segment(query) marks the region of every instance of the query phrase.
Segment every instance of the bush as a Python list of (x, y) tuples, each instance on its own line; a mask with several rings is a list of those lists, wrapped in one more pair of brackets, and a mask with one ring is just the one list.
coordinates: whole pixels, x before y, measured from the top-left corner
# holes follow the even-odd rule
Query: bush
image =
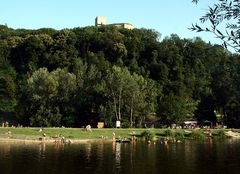
[(165, 133), (165, 136), (172, 137), (174, 137), (174, 133), (171, 129), (167, 129), (164, 133)]
[(176, 139), (180, 139), (180, 140), (184, 139), (184, 135), (183, 131), (178, 131), (176, 132), (175, 133), (175, 137)]
[(192, 133), (190, 135), (191, 138), (199, 140), (203, 140), (205, 137), (204, 133), (200, 130), (196, 130), (192, 131)]
[(222, 130), (218, 130), (216, 134), (217, 137), (221, 139), (225, 139), (227, 136), (225, 131), (221, 129)]
[(141, 133), (141, 137), (146, 139), (147, 140), (152, 140), (155, 136), (156, 135), (152, 132), (147, 130), (148, 131), (145, 131)]
[(130, 122), (125, 121), (121, 123), (121, 127), (124, 128), (130, 128), (131, 126)]

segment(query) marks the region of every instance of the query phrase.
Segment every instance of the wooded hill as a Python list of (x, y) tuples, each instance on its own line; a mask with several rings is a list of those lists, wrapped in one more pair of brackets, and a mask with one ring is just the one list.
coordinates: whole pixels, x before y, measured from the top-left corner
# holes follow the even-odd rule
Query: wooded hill
[(160, 33), (149, 29), (121, 29), (111, 26), (75, 28), (71, 29), (56, 30), (49, 28), (44, 28), (36, 30), (13, 29), (0, 25), (0, 117), (10, 113), (15, 115), (19, 123), (29, 126), (68, 126), (77, 127), (98, 121), (104, 121), (107, 127), (114, 127), (116, 120), (121, 120), (123, 127), (140, 127), (144, 124), (146, 116), (151, 115), (159, 117), (162, 124), (180, 123), (184, 120), (195, 118), (199, 120), (206, 120), (222, 122), (230, 127), (240, 127), (240, 58), (238, 54), (232, 54), (219, 45), (214, 45), (204, 42), (201, 38), (183, 39), (174, 34), (169, 37), (160, 40)]

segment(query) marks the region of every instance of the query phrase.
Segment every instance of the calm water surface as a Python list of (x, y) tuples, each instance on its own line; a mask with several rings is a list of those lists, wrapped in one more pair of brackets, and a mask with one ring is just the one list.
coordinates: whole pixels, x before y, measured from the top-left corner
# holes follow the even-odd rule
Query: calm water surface
[(122, 173), (126, 174), (130, 173), (137, 174), (141, 174), (145, 173), (149, 174), (153, 173), (160, 174), (217, 174), (223, 174), (228, 173), (235, 174), (240, 174), (240, 140), (215, 141), (209, 140), (202, 142), (191, 142), (187, 141), (182, 143), (163, 145), (158, 142), (155, 144), (148, 144), (143, 142), (139, 142), (132, 144), (93, 143), (89, 144), (67, 145), (51, 145), (43, 144), (35, 145), (13, 144), (0, 144), (0, 173), (3, 174), (33, 174), (50, 174), (55, 173), (59, 174), (84, 173), (97, 173), (101, 174), (116, 173)]

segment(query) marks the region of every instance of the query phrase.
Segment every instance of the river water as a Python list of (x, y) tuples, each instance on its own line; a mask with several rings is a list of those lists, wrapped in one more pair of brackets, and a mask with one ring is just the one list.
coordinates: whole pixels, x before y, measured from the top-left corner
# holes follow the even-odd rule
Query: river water
[(88, 173), (109, 174), (113, 173), (134, 174), (189, 174), (224, 174), (228, 173), (235, 174), (240, 174), (240, 140), (231, 140), (219, 141), (207, 140), (205, 141), (187, 141), (180, 143), (169, 143), (165, 145), (159, 142), (148, 144), (145, 142), (139, 142), (127, 144), (112, 143), (106, 142), (79, 144), (64, 145), (58, 144), (52, 145), (54, 144), (12, 144), (0, 143), (0, 174), (51, 174), (55, 173), (60, 174), (75, 174), (79, 173), (83, 174)]

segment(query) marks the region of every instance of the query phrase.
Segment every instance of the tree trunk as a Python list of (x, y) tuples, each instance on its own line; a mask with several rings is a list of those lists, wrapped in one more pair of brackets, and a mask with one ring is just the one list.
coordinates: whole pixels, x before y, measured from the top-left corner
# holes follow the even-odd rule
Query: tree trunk
[(119, 96), (118, 100), (119, 98), (118, 105), (119, 103), (118, 108), (118, 120), (121, 120), (121, 101), (122, 89), (120, 89)]
[(116, 120), (118, 120), (118, 116), (117, 107), (115, 96), (113, 99), (114, 103), (114, 109)]
[(117, 120), (118, 120), (118, 116), (117, 107), (116, 99), (113, 91), (112, 89), (113, 102), (114, 106), (114, 111), (116, 119)]
[(131, 102), (130, 115), (130, 119), (131, 127), (133, 127), (133, 98)]

